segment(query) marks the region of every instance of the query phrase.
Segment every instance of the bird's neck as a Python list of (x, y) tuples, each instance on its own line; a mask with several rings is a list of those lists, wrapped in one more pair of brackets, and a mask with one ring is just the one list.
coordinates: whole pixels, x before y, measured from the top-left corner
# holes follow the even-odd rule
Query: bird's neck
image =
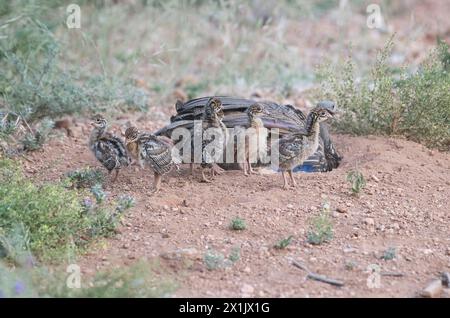
[(258, 117), (251, 113), (248, 114), (249, 122), (249, 126), (253, 128), (259, 128), (263, 127), (263, 123), (261, 119), (261, 118)]
[(306, 131), (308, 136), (311, 136), (319, 133), (320, 128), (318, 120), (318, 116), (316, 113), (310, 112), (307, 117), (306, 121), (305, 128)]
[(91, 132), (90, 138), (89, 140), (91, 145), (93, 143), (102, 137), (105, 131), (105, 128), (99, 128), (95, 127)]
[(221, 122), (220, 118), (217, 115), (213, 114), (205, 114), (204, 118), (203, 116), (203, 121), (204, 121), (210, 125), (214, 126), (215, 127), (219, 127)]

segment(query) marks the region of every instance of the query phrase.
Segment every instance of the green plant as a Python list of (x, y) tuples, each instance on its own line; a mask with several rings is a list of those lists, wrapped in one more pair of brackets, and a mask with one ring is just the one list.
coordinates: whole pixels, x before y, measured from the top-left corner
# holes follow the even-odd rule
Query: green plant
[(11, 241), (11, 237), (17, 236), (17, 229), (20, 228), (22, 233), (19, 237), (24, 240), (24, 244), (33, 254), (42, 259), (49, 260), (58, 260), (68, 250), (77, 250), (82, 248), (94, 238), (100, 236), (109, 236), (114, 232), (120, 220), (120, 215), (106, 206), (94, 205), (89, 201), (80, 202), (79, 195), (75, 190), (69, 190), (59, 184), (45, 184), (37, 186), (23, 176), (18, 166), (8, 159), (1, 159), (0, 164), (0, 233), (1, 251), (9, 257), (10, 246), (15, 244), (4, 243)]
[(319, 213), (319, 214), (311, 218), (310, 223), (309, 230), (307, 234), (307, 239), (308, 243), (315, 245), (319, 245), (323, 243), (328, 242), (333, 238), (333, 226), (330, 215), (330, 209), (329, 204), (325, 203)]
[(224, 255), (218, 252), (211, 249), (210, 249), (208, 250), (207, 250), (204, 256), (204, 262), (208, 270), (215, 270), (223, 267), (225, 259)]
[(228, 259), (233, 263), (237, 262), (240, 258), (241, 256), (240, 251), (241, 251), (239, 247), (234, 247), (231, 251), (230, 255), (229, 255)]
[(350, 271), (354, 270), (357, 266), (357, 264), (353, 261), (346, 261), (345, 264), (345, 269), (349, 271)]
[(291, 244), (293, 236), (291, 234), (290, 236), (281, 240), (274, 245), (274, 248), (279, 249), (284, 249), (289, 245)]
[(106, 198), (106, 194), (103, 190), (102, 186), (99, 184), (97, 184), (92, 187), (91, 187), (90, 191), (94, 196), (96, 200), (97, 204), (101, 204)]
[(358, 170), (352, 170), (347, 173), (347, 181), (351, 184), (351, 188), (352, 192), (354, 195), (358, 195), (365, 186), (366, 185), (366, 181), (363, 174)]
[(386, 260), (393, 260), (396, 256), (396, 249), (393, 247), (389, 247), (388, 249), (384, 251), (382, 257), (381, 255), (381, 259)]
[(37, 127), (36, 132), (28, 132), (25, 136), (21, 141), (23, 146), (23, 150), (28, 151), (33, 151), (41, 148), (47, 140), (50, 133), (54, 125), (53, 121), (47, 118), (40, 122), (39, 126)]
[(118, 200), (118, 203), (116, 209), (119, 213), (123, 213), (125, 211), (129, 209), (135, 205), (135, 201), (133, 197), (129, 195), (121, 195)]
[(242, 219), (238, 217), (236, 217), (231, 221), (230, 228), (233, 230), (239, 231), (244, 230), (246, 229), (246, 225), (245, 220)]
[(68, 274), (63, 268), (59, 268), (50, 270), (45, 267), (34, 267), (20, 266), (12, 268), (1, 262), (0, 263), (0, 297), (4, 298), (25, 297), (54, 297), (63, 298), (68, 297), (72, 298), (76, 297), (87, 298), (134, 298), (167, 297), (176, 289), (176, 285), (171, 279), (156, 276), (150, 264), (143, 262), (139, 262), (131, 266), (114, 269), (99, 271), (94, 277), (86, 278), (83, 276), (81, 288), (68, 288), (66, 284)]
[(66, 174), (72, 187), (79, 188), (85, 188), (92, 187), (96, 185), (101, 185), (104, 181), (104, 175), (100, 169), (93, 169), (88, 167), (72, 171)]
[(439, 40), (436, 49), (431, 52), (428, 57), (417, 70), (412, 71), (407, 67), (396, 69), (389, 65), (389, 58), (391, 54), (394, 42), (392, 37), (386, 44), (384, 48), (378, 52), (377, 58), (368, 75), (360, 76), (355, 71), (355, 62), (351, 56), (344, 62), (335, 67), (324, 65), (318, 70), (318, 78), (321, 83), (321, 89), (316, 97), (320, 99), (325, 98), (335, 100), (342, 112), (338, 120), (333, 121), (333, 125), (338, 131), (360, 135), (370, 134), (395, 135), (403, 135), (411, 139), (439, 149), (448, 150), (450, 143), (450, 107), (450, 93), (449, 48), (448, 44)]
[(212, 249), (209, 249), (205, 252), (203, 260), (208, 270), (214, 270), (231, 266), (240, 259), (241, 255), (240, 247), (234, 247), (231, 251), (229, 256), (227, 258), (221, 253)]

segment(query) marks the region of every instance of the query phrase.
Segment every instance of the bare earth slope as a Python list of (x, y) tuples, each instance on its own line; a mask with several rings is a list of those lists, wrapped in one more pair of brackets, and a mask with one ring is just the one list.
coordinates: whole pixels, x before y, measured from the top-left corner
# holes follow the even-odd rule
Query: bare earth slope
[[(132, 195), (138, 203), (126, 215), (119, 234), (115, 237), (95, 245), (78, 261), (84, 273), (92, 274), (99, 268), (129, 264), (143, 258), (158, 262), (160, 270), (173, 276), (179, 287), (173, 296), (220, 297), (257, 296), (261, 297), (376, 296), (412, 297), (442, 271), (450, 271), (450, 155), (431, 151), (418, 144), (402, 140), (377, 137), (353, 137), (340, 135), (333, 138), (345, 158), (341, 167), (329, 173), (309, 174), (297, 174), (299, 188), (285, 192), (281, 188), (281, 175), (269, 174), (246, 177), (239, 171), (232, 171), (216, 178), (215, 184), (200, 183), (199, 171), (194, 178), (187, 175), (188, 167), (183, 167), (180, 176), (175, 172), (163, 180), (163, 189), (159, 194), (151, 196), (152, 172), (141, 173), (134, 167), (122, 171), (117, 183), (106, 188), (112, 198), (125, 193)], [(54, 139), (43, 151), (28, 155), (34, 164), (23, 160), (28, 175), (38, 181), (57, 180), (68, 171), (86, 166), (99, 167), (86, 145), (86, 139), (79, 131), (75, 138)], [(306, 242), (309, 221), (327, 200), (331, 206), (335, 234), (330, 243), (314, 247)], [(235, 247), (240, 247), (240, 259), (231, 266), (211, 271), (206, 268), (203, 258), (209, 248), (228, 256)], [(305, 272), (292, 266), (290, 259), (302, 261), (314, 272), (344, 281), (345, 286), (341, 288), (305, 279)], [(365, 191), (358, 197), (352, 196), (345, 178), (347, 171), (357, 165), (368, 180)], [(379, 265), (382, 271), (404, 273), (403, 277), (381, 277), (381, 288), (368, 288), (368, 267), (371, 263)], [(246, 220), (247, 230), (233, 231), (229, 229), (230, 222), (236, 215)], [(295, 236), (291, 244), (286, 250), (276, 250), (271, 246), (290, 235)], [(392, 260), (381, 260), (381, 254), (390, 247), (396, 248), (396, 257)]]

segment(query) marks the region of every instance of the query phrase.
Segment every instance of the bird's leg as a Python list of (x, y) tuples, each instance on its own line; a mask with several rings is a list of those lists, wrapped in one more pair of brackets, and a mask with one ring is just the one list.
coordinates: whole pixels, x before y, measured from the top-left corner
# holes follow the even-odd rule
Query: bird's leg
[(288, 182), (284, 171), (282, 171), (283, 181), (284, 181), (283, 188), (283, 189), (287, 190), (285, 189), (288, 189)]
[(244, 174), (245, 176), (249, 176), (248, 169), (248, 164), (246, 160), (243, 164), (243, 168)]
[(250, 162), (248, 163), (249, 167), (249, 173), (252, 174), (256, 174), (256, 171), (254, 170), (253, 169)]
[(194, 174), (194, 163), (190, 163), (190, 175), (193, 176)]
[(212, 168), (217, 175), (221, 175), (224, 171), (225, 173), (225, 170), (216, 164), (214, 163), (212, 167)]
[(118, 176), (120, 170), (119, 169), (115, 169), (115, 174), (112, 180), (112, 182), (115, 182)]
[(294, 178), (292, 170), (288, 170), (289, 175), (292, 182), (292, 186), (295, 187), (297, 186), (297, 184)]
[(154, 173), (154, 188), (152, 192), (155, 193), (159, 192), (160, 188), (161, 180), (161, 175), (155, 172)]
[(204, 167), (203, 169), (202, 167), (202, 181), (207, 183), (211, 183), (212, 182), (211, 180), (206, 178), (205, 171)]

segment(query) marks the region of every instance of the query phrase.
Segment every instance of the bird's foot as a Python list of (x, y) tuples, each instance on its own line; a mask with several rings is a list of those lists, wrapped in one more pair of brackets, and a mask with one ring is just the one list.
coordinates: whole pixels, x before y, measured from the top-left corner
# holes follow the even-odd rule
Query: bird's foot
[(202, 182), (209, 183), (213, 182), (212, 181), (212, 180), (207, 178), (204, 171), (202, 171)]
[(215, 174), (220, 175), (225, 172), (225, 169), (224, 169), (219, 166), (215, 164), (214, 163), (212, 170), (213, 170)]

